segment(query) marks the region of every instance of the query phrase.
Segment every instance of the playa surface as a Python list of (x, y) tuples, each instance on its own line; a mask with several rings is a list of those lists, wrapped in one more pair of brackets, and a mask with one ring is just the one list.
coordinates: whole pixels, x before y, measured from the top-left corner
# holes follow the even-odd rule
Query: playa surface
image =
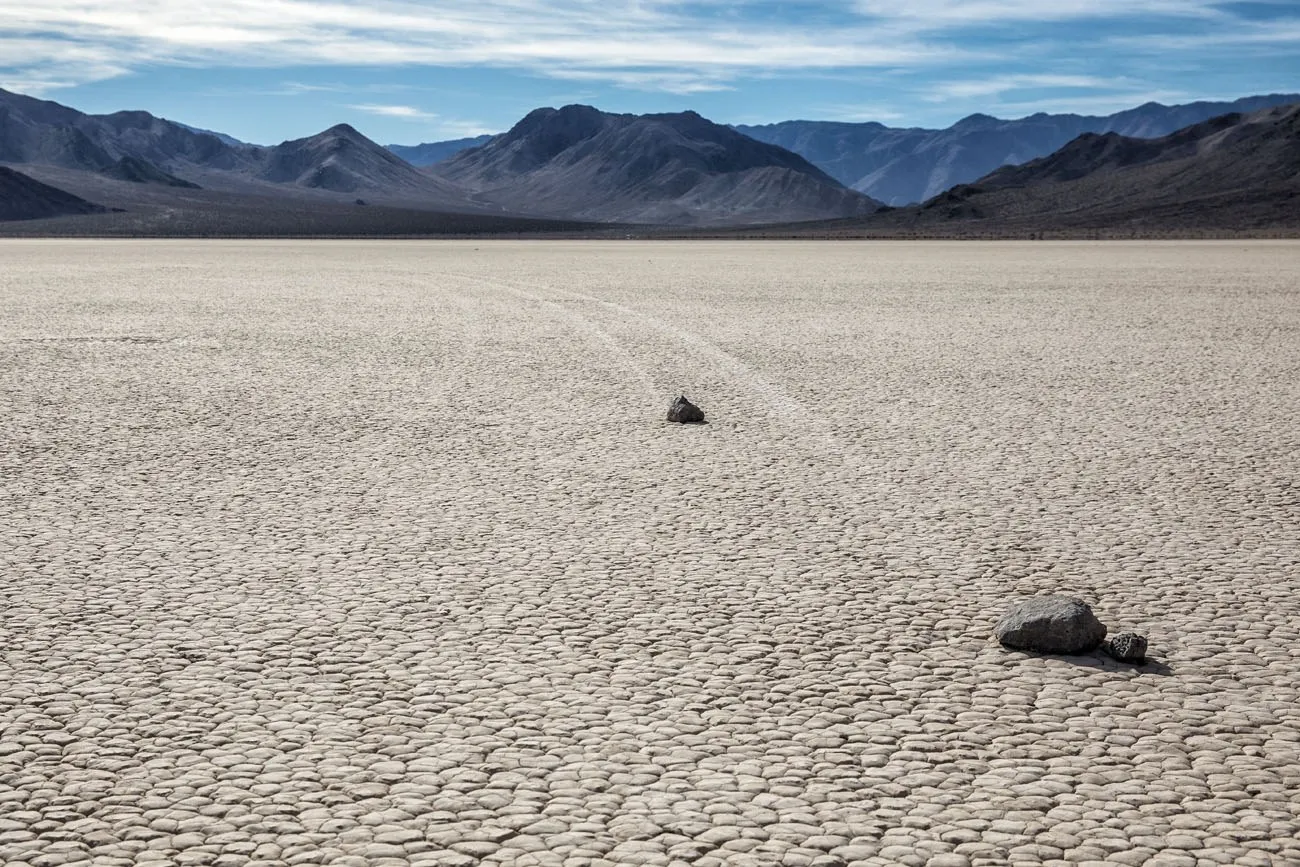
[[(1300, 243), (1002, 243), (188, 242), (0, 241), (0, 861), (8, 865), (653, 865), (1300, 864)], [(991, 627), (1012, 601), (1054, 591), (1082, 597), (1112, 631), (1147, 634), (1151, 661), (1140, 669), (1100, 657), (1038, 657), (998, 647)], [(678, 393), (703, 406), (708, 425), (669, 425), (662, 417)]]

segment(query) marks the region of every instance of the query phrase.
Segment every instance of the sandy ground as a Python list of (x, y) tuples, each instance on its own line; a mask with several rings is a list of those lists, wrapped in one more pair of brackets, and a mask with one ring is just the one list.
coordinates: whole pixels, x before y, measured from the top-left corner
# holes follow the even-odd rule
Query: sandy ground
[[(1300, 243), (292, 243), (0, 242), (0, 862), (9, 865), (629, 865), (1300, 864)], [(1148, 634), (1153, 662), (1140, 670), (1096, 657), (1029, 657), (991, 642), (991, 625), (1013, 600), (1050, 591), (1082, 596), (1112, 630)], [(678, 392), (703, 405), (712, 423), (688, 428), (661, 419)]]

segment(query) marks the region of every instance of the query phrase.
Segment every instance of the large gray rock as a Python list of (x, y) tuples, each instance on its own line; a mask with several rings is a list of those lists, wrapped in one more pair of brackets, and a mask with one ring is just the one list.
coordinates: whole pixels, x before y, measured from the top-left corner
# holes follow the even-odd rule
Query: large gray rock
[(995, 635), (1001, 644), (1013, 648), (1053, 654), (1077, 654), (1092, 651), (1104, 638), (1108, 629), (1095, 617), (1089, 605), (1078, 599), (1062, 595), (1051, 595), (1031, 599), (1014, 606), (1004, 614), (995, 627)]
[(678, 396), (670, 406), (667, 415), (667, 420), (671, 422), (686, 423), (703, 423), (705, 419), (703, 411), (683, 396)]

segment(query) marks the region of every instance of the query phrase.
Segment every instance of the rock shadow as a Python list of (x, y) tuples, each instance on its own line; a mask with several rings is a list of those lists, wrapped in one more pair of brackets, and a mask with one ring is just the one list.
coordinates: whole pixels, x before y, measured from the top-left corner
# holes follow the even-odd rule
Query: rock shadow
[(1140, 664), (1119, 661), (1099, 650), (1077, 655), (1043, 653), (1016, 648), (1012, 648), (1001, 645), (1001, 650), (1024, 657), (1046, 658), (1057, 659), (1077, 666), (1106, 671), (1118, 671), (1132, 670), (1138, 673), (1159, 676), (1172, 676), (1175, 672), (1171, 666), (1159, 659), (1148, 657)]

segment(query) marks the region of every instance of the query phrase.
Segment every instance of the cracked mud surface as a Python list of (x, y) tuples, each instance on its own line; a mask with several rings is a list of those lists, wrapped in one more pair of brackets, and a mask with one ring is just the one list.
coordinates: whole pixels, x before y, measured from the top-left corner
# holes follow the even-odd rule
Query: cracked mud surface
[[(1300, 245), (1289, 243), (288, 243), (0, 242), (0, 862), (9, 865), (650, 865), (1300, 864), (1300, 293)], [(1150, 665), (1012, 653), (990, 641), (993, 623), (1013, 600), (1054, 591), (1083, 597), (1111, 631), (1148, 635)], [(703, 406), (709, 425), (668, 425), (663, 412), (678, 393)]]

